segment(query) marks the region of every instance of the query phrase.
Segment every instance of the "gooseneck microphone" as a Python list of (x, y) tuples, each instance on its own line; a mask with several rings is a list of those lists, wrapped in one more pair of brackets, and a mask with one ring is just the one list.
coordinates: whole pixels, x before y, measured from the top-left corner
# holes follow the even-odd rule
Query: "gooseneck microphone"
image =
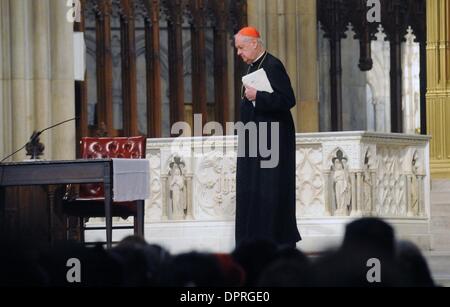
[(34, 144), (38, 142), (38, 137), (45, 131), (53, 128), (68, 122), (78, 119), (78, 117), (74, 117), (74, 118), (69, 119), (58, 123), (39, 131), (34, 131), (31, 137), (30, 138), (29, 142), (28, 142), (19, 149), (14, 152), (6, 157), (0, 161), (0, 163), (3, 162), (14, 155), (18, 152), (25, 148), (26, 146), (30, 144)]

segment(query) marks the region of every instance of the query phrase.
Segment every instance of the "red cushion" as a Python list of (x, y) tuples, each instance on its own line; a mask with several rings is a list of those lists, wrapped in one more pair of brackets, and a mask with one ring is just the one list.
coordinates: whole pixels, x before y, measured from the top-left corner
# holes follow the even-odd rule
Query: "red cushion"
[[(137, 136), (135, 137), (84, 137), (81, 139), (82, 159), (124, 158), (135, 159), (145, 158), (145, 144), (146, 138), (143, 136)], [(100, 198), (104, 198), (104, 193), (103, 184), (82, 184), (80, 186), (79, 197), (85, 199)]]

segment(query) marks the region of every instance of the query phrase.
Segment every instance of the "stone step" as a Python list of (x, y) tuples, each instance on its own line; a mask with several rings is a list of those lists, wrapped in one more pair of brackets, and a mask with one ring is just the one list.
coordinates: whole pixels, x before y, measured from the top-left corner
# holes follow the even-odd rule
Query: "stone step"
[[(431, 217), (450, 217), (450, 204), (442, 204), (432, 203), (431, 208)], [(450, 198), (450, 194), (448, 197)]]
[(431, 192), (449, 192), (450, 190), (450, 180), (432, 180), (431, 183)]
[(450, 252), (425, 252), (423, 253), (427, 261), (428, 265), (432, 273), (434, 279), (437, 284), (441, 286), (450, 287)]
[(445, 251), (450, 253), (450, 236), (449, 232), (445, 233), (432, 233), (431, 240), (431, 249), (434, 251)]
[(431, 194), (431, 204), (436, 205), (450, 205), (450, 193), (448, 192), (438, 192), (432, 191)]
[(430, 226), (430, 230), (432, 234), (434, 234), (447, 233), (450, 238), (450, 217), (444, 216), (440, 216), (438, 217), (432, 217), (431, 219)]

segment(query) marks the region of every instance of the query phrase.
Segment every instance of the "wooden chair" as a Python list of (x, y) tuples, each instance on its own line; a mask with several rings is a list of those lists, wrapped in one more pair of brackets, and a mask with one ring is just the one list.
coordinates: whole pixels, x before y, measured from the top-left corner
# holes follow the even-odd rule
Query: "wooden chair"
[[(63, 209), (67, 217), (67, 238), (71, 237), (69, 222), (70, 217), (77, 217), (79, 221), (79, 238), (81, 242), (85, 241), (84, 230), (93, 230), (106, 229), (106, 227), (85, 227), (85, 220), (95, 217), (105, 217), (104, 198), (104, 193), (103, 184), (99, 183), (92, 184), (81, 184), (76, 187), (72, 186), (67, 188), (63, 203)], [(110, 158), (141, 159), (145, 157), (145, 146), (146, 138), (142, 136), (134, 137), (83, 137), (81, 140), (81, 149), (82, 159), (105, 159)], [(124, 202), (113, 202), (112, 207), (112, 216), (115, 217), (127, 218), (133, 216), (133, 226), (112, 226), (112, 229), (134, 229), (134, 234), (143, 237), (144, 235), (144, 200)]]

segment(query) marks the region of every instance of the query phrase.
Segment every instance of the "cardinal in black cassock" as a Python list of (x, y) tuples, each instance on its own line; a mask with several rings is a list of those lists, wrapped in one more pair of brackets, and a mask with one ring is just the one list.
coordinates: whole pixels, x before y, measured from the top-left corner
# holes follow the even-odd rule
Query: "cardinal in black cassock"
[[(249, 153), (249, 142), (257, 142), (249, 139), (249, 134), (244, 138), (238, 137), (239, 147), (245, 146), (245, 156), (239, 156), (237, 161), (236, 204), (236, 226), (235, 233), (236, 245), (248, 240), (267, 239), (277, 244), (294, 246), (301, 238), (297, 226), (295, 208), (296, 204), (295, 149), (295, 127), (290, 110), (296, 103), (294, 94), (289, 77), (281, 61), (267, 52), (262, 45), (258, 31), (251, 27), (245, 27), (238, 32), (235, 37), (235, 45), (239, 56), (249, 65), (248, 74), (262, 68), (266, 73), (274, 92), (257, 91), (253, 88), (247, 86), (243, 87), (243, 98), (240, 105), (241, 123), (246, 124), (254, 122), (258, 128), (258, 141), (261, 128), (260, 123), (267, 123), (268, 147), (273, 151), (272, 144), (279, 147), (279, 158), (278, 165), (273, 168), (263, 168), (261, 162), (271, 158), (262, 156), (259, 150), (256, 157), (252, 157)], [(274, 137), (271, 133), (271, 125), (275, 122), (279, 123), (279, 143), (275, 142)]]

